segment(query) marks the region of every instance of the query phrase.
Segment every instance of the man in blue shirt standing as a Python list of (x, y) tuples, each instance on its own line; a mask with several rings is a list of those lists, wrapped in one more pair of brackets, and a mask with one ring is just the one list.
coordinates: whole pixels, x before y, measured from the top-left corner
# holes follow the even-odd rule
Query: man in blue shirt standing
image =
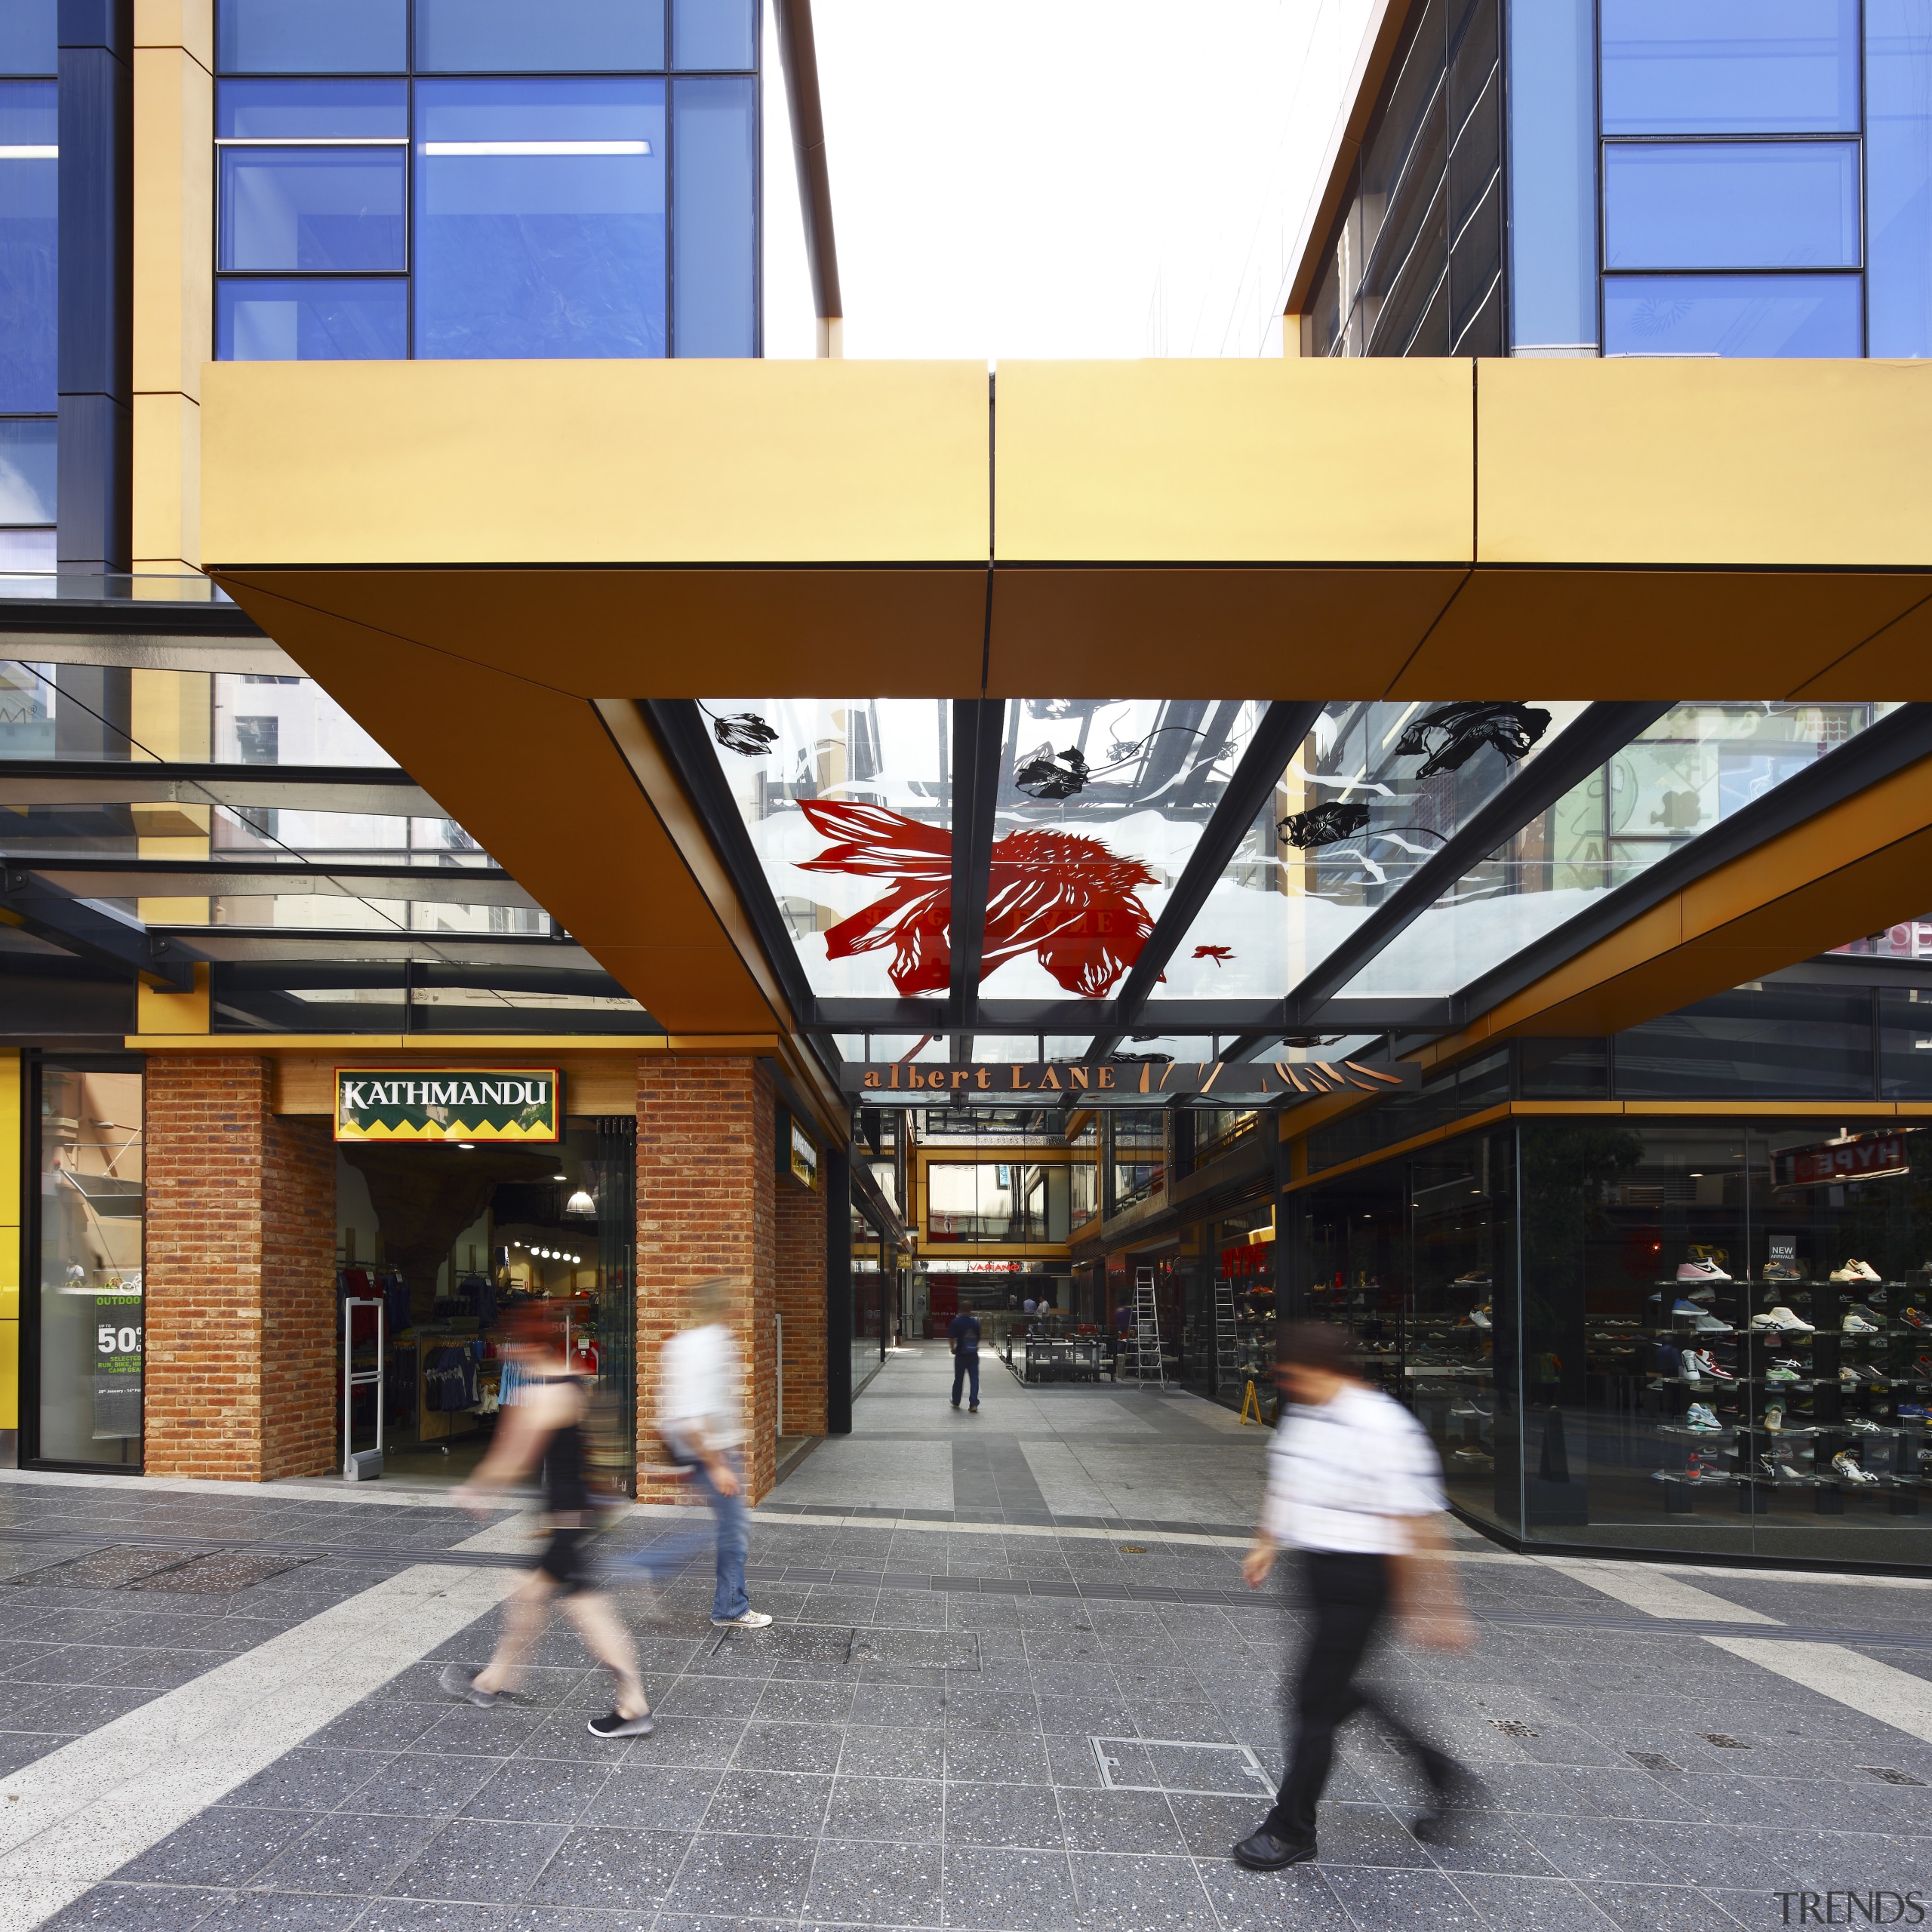
[(982, 1334), (979, 1317), (970, 1310), (963, 1310), (953, 1318), (948, 1331), (955, 1361), (951, 1404), (955, 1409), (959, 1407), (962, 1383), (970, 1374), (971, 1395), (969, 1413), (977, 1413), (980, 1405), (979, 1349)]

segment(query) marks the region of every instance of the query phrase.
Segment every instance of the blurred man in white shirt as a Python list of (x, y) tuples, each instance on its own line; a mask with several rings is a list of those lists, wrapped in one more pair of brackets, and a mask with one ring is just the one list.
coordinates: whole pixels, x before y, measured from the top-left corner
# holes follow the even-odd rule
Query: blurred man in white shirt
[[(699, 1283), (691, 1291), (691, 1303), (697, 1324), (672, 1336), (660, 1352), (657, 1386), (657, 1431), (674, 1459), (688, 1469), (711, 1506), (716, 1525), (716, 1585), (711, 1617), (713, 1624), (761, 1629), (773, 1620), (749, 1606), (745, 1577), (749, 1530), (739, 1450), (745, 1438), (741, 1401), (742, 1358), (727, 1321), (731, 1311), (731, 1280), (720, 1276)], [(623, 1560), (622, 1571), (642, 1573), (660, 1583), (684, 1566), (699, 1540), (691, 1533), (672, 1536)]]
[(1467, 1649), (1475, 1640), (1440, 1526), (1446, 1503), (1435, 1448), (1413, 1415), (1355, 1374), (1344, 1331), (1327, 1324), (1284, 1324), (1278, 1336), (1275, 1379), (1285, 1400), (1269, 1450), (1267, 1493), (1260, 1524), (1242, 1568), (1250, 1588), (1260, 1587), (1282, 1547), (1298, 1551), (1313, 1624), (1293, 1694), (1294, 1721), (1285, 1774), (1274, 1807), (1258, 1830), (1232, 1848), (1236, 1861), (1253, 1869), (1278, 1869), (1316, 1857), (1316, 1807), (1332, 1764), (1335, 1730), (1354, 1712), (1368, 1709), (1414, 1758), (1431, 1791), (1430, 1807), (1414, 1828), (1425, 1839), (1438, 1834), (1451, 1800), (1478, 1790), (1477, 1781), (1451, 1757), (1415, 1734), (1383, 1700), (1355, 1681), (1365, 1655), (1391, 1608), (1412, 1639), (1432, 1648)]

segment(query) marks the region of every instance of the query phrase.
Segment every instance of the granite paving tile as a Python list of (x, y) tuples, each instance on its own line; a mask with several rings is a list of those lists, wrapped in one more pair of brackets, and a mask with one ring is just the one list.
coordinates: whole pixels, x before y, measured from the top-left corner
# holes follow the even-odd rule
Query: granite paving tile
[(509, 1823), (460, 1818), (442, 1824), (422, 1854), (387, 1890), (394, 1897), (488, 1903), (518, 1900), (525, 1896), (568, 1835), (567, 1827), (546, 1824)]
[(900, 1927), (937, 1926), (941, 1922), (942, 1853), (931, 1841), (841, 1843), (829, 1841), (820, 1846), (803, 1909), (807, 1917), (848, 1924)]

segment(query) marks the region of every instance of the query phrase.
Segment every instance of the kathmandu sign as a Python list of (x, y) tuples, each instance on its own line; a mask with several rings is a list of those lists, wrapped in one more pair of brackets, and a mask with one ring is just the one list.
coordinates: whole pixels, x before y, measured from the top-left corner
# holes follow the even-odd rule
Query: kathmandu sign
[(937, 1062), (848, 1063), (841, 1072), (843, 1090), (867, 1097), (958, 1094), (1004, 1101), (1020, 1093), (1036, 1096), (1102, 1095), (1118, 1098), (1217, 1095), (1232, 1098), (1308, 1100), (1331, 1094), (1382, 1094), (1412, 1089), (1419, 1084), (1420, 1068), (1413, 1062), (1369, 1063), (1340, 1061), (1192, 1063), (1154, 1061), (944, 1063)]
[(339, 1142), (468, 1142), (555, 1143), (560, 1138), (559, 1079), (555, 1069), (337, 1069), (334, 1137)]

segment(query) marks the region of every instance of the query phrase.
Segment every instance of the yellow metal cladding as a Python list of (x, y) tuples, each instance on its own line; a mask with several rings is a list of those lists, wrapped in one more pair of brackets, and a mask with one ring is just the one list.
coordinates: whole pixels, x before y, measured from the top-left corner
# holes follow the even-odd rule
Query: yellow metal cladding
[(1484, 360), (1477, 364), (1478, 558), (1481, 562), (1899, 568), (1932, 565), (1932, 503), (1924, 452), (1932, 441), (1932, 362), (1823, 360), (1755, 361), (1664, 358)]
[(201, 388), (213, 334), (213, 0), (136, 0), (134, 87), (134, 182), (133, 315), (133, 552), (137, 569), (174, 573), (198, 565), (201, 552)]
[(20, 1318), (20, 1285), (23, 1278), (21, 1198), (20, 1195), (22, 1113), (20, 1054), (16, 1050), (0, 1051), (0, 1429), (17, 1429)]
[(987, 549), (986, 372), (970, 363), (611, 360), (218, 364), (205, 370), (204, 543), (208, 557), (229, 565), (825, 562), (983, 561)]
[(1472, 443), (1471, 364), (1448, 358), (1386, 360), (1374, 363), (1214, 358), (1106, 363), (1001, 363), (998, 371), (997, 554), (1002, 561), (1254, 562), (1467, 561), (1471, 555)]

